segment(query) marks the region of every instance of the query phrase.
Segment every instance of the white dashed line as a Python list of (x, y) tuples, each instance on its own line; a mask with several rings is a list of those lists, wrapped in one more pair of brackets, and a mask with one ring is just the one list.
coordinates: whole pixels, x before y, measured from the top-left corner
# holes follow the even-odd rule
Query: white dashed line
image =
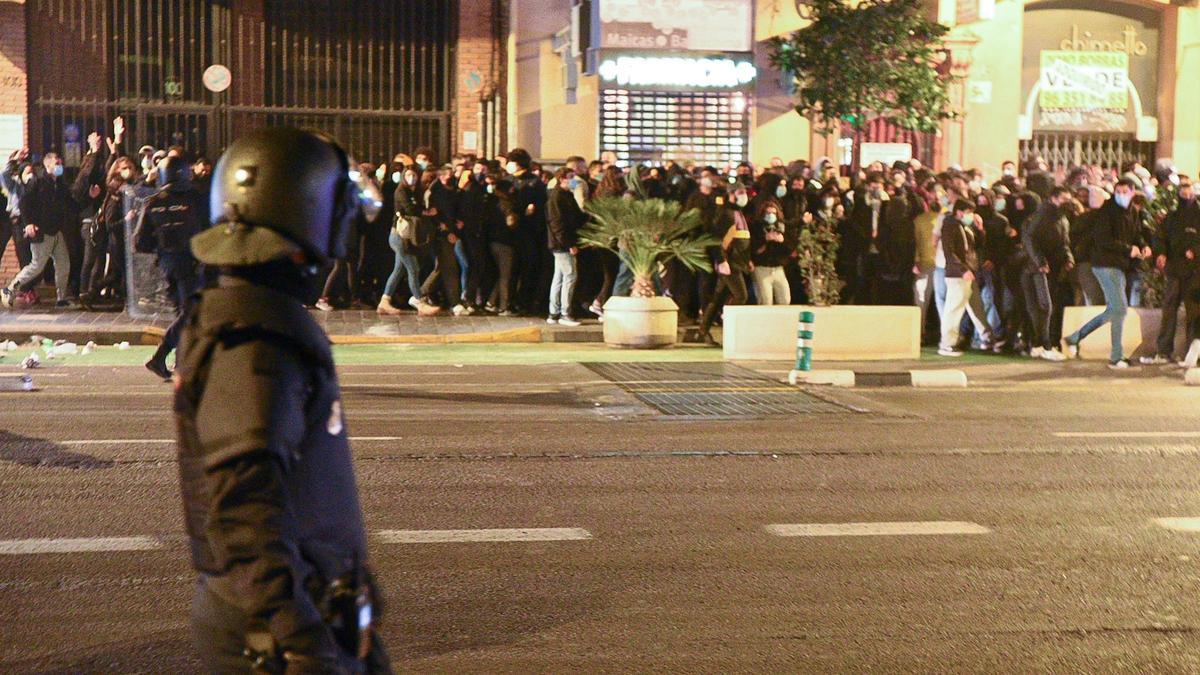
[(383, 530), (375, 533), (379, 541), (386, 544), (468, 543), (489, 542), (535, 542), (585, 540), (593, 539), (590, 532), (580, 528), (517, 528), (511, 529), (439, 530)]
[(0, 540), (0, 555), (20, 555), (39, 554), (144, 551), (162, 549), (162, 543), (154, 538), (143, 536), (130, 537), (82, 538), (34, 539)]
[(841, 523), (787, 524), (772, 524), (764, 527), (771, 534), (782, 537), (817, 537), (874, 536), (935, 535), (967, 535), (988, 534), (990, 530), (975, 523), (948, 521), (928, 521), (924, 522), (887, 522)]
[(1153, 522), (1163, 528), (1172, 531), (1193, 533), (1200, 532), (1200, 517), (1165, 517), (1152, 519)]
[(1200, 438), (1200, 431), (1161, 431), (1159, 432), (1056, 432), (1052, 435), (1061, 438), (1117, 438), (1128, 439), (1151, 438)]
[[(144, 444), (162, 445), (160, 444), (176, 444), (176, 439), (99, 439), (77, 440), (61, 440), (45, 439), (49, 442), (62, 445), (75, 446)], [(361, 437), (350, 437), (350, 441), (356, 443), (402, 441), (405, 437), (393, 436), (363, 436)]]

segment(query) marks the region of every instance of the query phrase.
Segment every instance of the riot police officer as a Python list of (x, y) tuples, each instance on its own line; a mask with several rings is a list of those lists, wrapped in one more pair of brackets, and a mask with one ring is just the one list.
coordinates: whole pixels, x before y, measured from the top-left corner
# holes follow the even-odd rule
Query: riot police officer
[(190, 168), (183, 158), (175, 156), (164, 159), (158, 170), (163, 186), (143, 203), (134, 237), (134, 245), (139, 252), (156, 254), (158, 265), (167, 280), (170, 295), (176, 307), (176, 318), (166, 331), (159, 346), (145, 367), (167, 381), (172, 377), (166, 363), (166, 358), (177, 345), (186, 317), (190, 312), (194, 297), (200, 286), (200, 271), (196, 260), (189, 249), (189, 240), (206, 226), (208, 210), (202, 194), (192, 186)]
[(350, 177), (347, 154), (323, 136), (284, 127), (258, 131), (234, 142), (215, 167), (211, 198), (214, 226), (191, 240), (191, 249), (202, 263), (218, 270), (217, 280), (201, 294), (184, 330), (177, 373), (176, 409), (181, 486), (193, 565), (200, 574), (192, 611), (195, 642), (209, 672), (391, 672), (376, 630), (380, 600), (367, 567), (366, 539), (329, 339), (305, 309), (319, 264), (344, 255), (346, 230), (358, 207), (359, 187)]

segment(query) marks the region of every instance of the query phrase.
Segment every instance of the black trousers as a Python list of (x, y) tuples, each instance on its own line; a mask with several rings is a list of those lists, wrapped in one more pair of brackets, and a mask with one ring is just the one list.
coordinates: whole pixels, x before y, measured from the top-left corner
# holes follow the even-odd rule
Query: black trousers
[(1200, 279), (1200, 273), (1191, 272), (1183, 275), (1167, 274), (1163, 299), (1161, 325), (1157, 340), (1156, 355), (1172, 358), (1174, 351), (1174, 343), (1178, 322), (1178, 311), (1181, 304), (1185, 305), (1187, 313), (1185, 322), (1186, 344), (1190, 345), (1191, 341), (1196, 336), (1193, 313), (1196, 303), (1184, 303), (1188, 289), (1194, 289)]
[(88, 224), (88, 230), (83, 232), (84, 244), (84, 252), (82, 265), (80, 273), (80, 287), (81, 295), (98, 295), (103, 286), (103, 281), (109, 243), (108, 228), (102, 223), (93, 222)]
[(701, 336), (709, 334), (719, 309), (728, 304), (739, 305), (746, 303), (748, 296), (744, 273), (736, 271), (729, 275), (719, 275), (715, 291), (704, 311), (700, 327)]
[(28, 242), (23, 236), (19, 224), (8, 225), (9, 221), (7, 214), (0, 214), (0, 256), (7, 250), (8, 242), (12, 240), (20, 269), (26, 267), (32, 260), (32, 253)]
[(159, 253), (159, 264), (168, 282), (169, 294), (176, 307), (176, 318), (165, 332), (163, 338), (154, 355), (155, 360), (163, 361), (171, 351), (177, 347), (181, 333), (191, 312), (201, 280), (199, 265), (190, 254), (191, 253)]
[(434, 244), (436, 259), (434, 270), (426, 279), (422, 285), (421, 292), (424, 297), (431, 297), (439, 284), (444, 295), (442, 302), (445, 307), (453, 307), (460, 304), (462, 291), (460, 283), (460, 270), (453, 244), (445, 237), (439, 236)]
[(510, 245), (493, 241), (489, 246), (497, 271), (497, 278), (493, 287), (487, 304), (494, 306), (498, 311), (502, 312), (511, 310), (512, 274), (515, 256), (515, 248)]
[(1021, 275), (1021, 286), (1032, 328), (1030, 347), (1053, 348), (1052, 335), (1053, 296), (1050, 282), (1046, 274), (1036, 271), (1026, 271)]

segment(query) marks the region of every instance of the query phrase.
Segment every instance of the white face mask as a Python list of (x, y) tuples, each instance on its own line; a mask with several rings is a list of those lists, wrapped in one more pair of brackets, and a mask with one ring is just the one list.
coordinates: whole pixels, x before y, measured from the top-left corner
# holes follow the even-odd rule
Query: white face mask
[(393, 183), (400, 183), (402, 176), (401, 172), (393, 172), (391, 176)]
[(1005, 199), (996, 199), (994, 207), (996, 211), (1001, 212), (1006, 209), (1007, 204)]
[(129, 169), (122, 169), (119, 174), (123, 180), (129, 180), (132, 175), (132, 171)]
[(700, 181), (700, 186), (710, 190), (713, 186), (713, 182), (711, 178), (707, 177), (703, 177)]
[(487, 184), (486, 187), (486, 192), (489, 194), (493, 194), (495, 191), (495, 185), (493, 184)]
[(748, 196), (744, 193), (736, 196), (735, 203), (740, 207), (745, 207), (748, 203)]
[(511, 162), (511, 161), (506, 164), (506, 171), (511, 174), (515, 175), (519, 167), (516, 162)]
[(767, 213), (764, 217), (764, 221), (768, 224), (775, 224), (777, 221), (777, 215), (774, 213)]
[(416, 184), (417, 180), (415, 175), (409, 174), (405, 179), (406, 183), (411, 186)]
[(832, 210), (836, 203), (836, 199), (832, 197), (827, 197), (824, 201), (826, 209)]

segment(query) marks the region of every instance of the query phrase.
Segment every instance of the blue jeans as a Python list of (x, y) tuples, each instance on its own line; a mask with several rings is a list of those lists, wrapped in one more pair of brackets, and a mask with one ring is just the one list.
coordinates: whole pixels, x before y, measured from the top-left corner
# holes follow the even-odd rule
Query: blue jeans
[(939, 317), (942, 321), (947, 292), (945, 268), (939, 267), (935, 267), (933, 276), (934, 278), (934, 292), (935, 302)]
[(1003, 339), (1001, 316), (1002, 291), (999, 276), (995, 270), (980, 270), (978, 282), (980, 289), (982, 302), (986, 313), (986, 321), (992, 331), (993, 336), (997, 339)]
[[(468, 274), (470, 263), (463, 237), (461, 231), (454, 246), (454, 252), (455, 256), (458, 261), (460, 270), (460, 288), (464, 294), (468, 286)], [(470, 302), (474, 303), (475, 298), (469, 298)]]
[(395, 255), (394, 267), (385, 284), (383, 295), (389, 297), (394, 296), (399, 284), (402, 273), (406, 273), (410, 296), (419, 296), (421, 286), (419, 276), (420, 263), (416, 255), (404, 252), (403, 241), (393, 228), (389, 235), (388, 242)]
[[(631, 270), (626, 266), (624, 262), (620, 262), (615, 281), (612, 295), (620, 297), (629, 297), (635, 278)], [(656, 293), (661, 294), (663, 289), (661, 278), (656, 269), (652, 276), (652, 280)]]
[(553, 251), (554, 269), (549, 301), (549, 316), (554, 317), (562, 316), (571, 317), (572, 298), (577, 279), (576, 256), (568, 252)]
[(1123, 359), (1123, 324), (1127, 312), (1126, 291), (1126, 277), (1124, 271), (1117, 268), (1101, 267), (1093, 267), (1092, 271), (1100, 285), (1105, 299), (1106, 307), (1105, 311), (1089, 321), (1075, 333), (1066, 338), (1067, 342), (1076, 345), (1106, 322), (1110, 322), (1111, 338), (1110, 362), (1114, 363)]

